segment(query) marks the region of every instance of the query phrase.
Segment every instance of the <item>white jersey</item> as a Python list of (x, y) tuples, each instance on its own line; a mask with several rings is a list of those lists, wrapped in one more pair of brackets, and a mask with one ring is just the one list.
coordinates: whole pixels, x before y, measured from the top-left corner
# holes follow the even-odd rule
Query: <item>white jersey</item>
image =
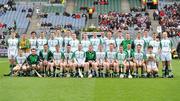
[(65, 48), (67, 46), (72, 39), (72, 37), (65, 37), (64, 40)]
[(105, 43), (107, 39), (107, 37), (100, 37), (101, 44), (102, 44), (105, 49), (106, 44)]
[(116, 52), (115, 51), (111, 52), (109, 50), (106, 54), (107, 61), (108, 59), (110, 62), (111, 63), (116, 60)]
[(34, 39), (30, 38), (32, 39), (29, 39), (31, 47), (31, 49), (34, 48), (36, 49), (37, 47), (37, 39), (36, 38)]
[(138, 44), (140, 44), (142, 48), (141, 49), (142, 53), (144, 51), (146, 43), (145, 40), (141, 39), (136, 39), (135, 41), (134, 39), (135, 49), (136, 49)]
[(91, 38), (90, 41), (93, 46), (95, 52), (96, 51), (98, 50), (98, 46), (100, 43), (100, 39), (98, 38)]
[(115, 43), (116, 41), (116, 46), (118, 51), (119, 47), (124, 39), (124, 38), (119, 39), (121, 38), (116, 38)]
[(146, 37), (143, 37), (143, 39), (146, 43), (147, 45), (152, 39), (152, 37), (148, 37), (150, 36)]
[(43, 49), (43, 45), (46, 44), (47, 44), (47, 39), (43, 39), (39, 38), (38, 40), (37, 38), (37, 42), (38, 50), (42, 50)]
[(71, 45), (71, 49), (74, 53), (78, 48), (79, 40), (75, 39), (76, 40), (72, 40), (68, 43)]
[(105, 42), (105, 46), (106, 44), (105, 49), (107, 51), (109, 51), (109, 47), (111, 43), (115, 45), (115, 41), (112, 37), (111, 39), (107, 39)]
[(82, 40), (81, 42), (83, 49), (83, 51), (86, 51), (84, 52), (88, 51), (88, 48), (90, 44), (91, 44), (89, 40)]
[(150, 62), (157, 62), (154, 60), (150, 60), (150, 57), (154, 57), (152, 58), (156, 59), (156, 54), (152, 53), (147, 53), (146, 56), (147, 61), (148, 59), (147, 63)]
[(151, 40), (149, 43), (149, 45), (153, 46), (153, 53), (158, 54), (158, 52), (160, 48), (160, 42), (156, 40)]
[(76, 62), (80, 63), (84, 63), (85, 61), (86, 56), (84, 51), (80, 51), (78, 50), (74, 52), (74, 58)]
[(162, 39), (160, 42), (161, 51), (162, 53), (165, 52), (171, 52), (172, 45), (172, 41), (169, 39)]
[(143, 61), (145, 58), (145, 56), (143, 52), (135, 52), (134, 55), (134, 59), (137, 61)]
[(24, 55), (22, 56), (18, 56), (16, 57), (16, 61), (18, 65), (22, 66), (25, 61), (26, 61), (26, 57)]
[(54, 39), (58, 40), (59, 46), (62, 47), (63, 47), (63, 38), (61, 37), (57, 37)]
[(106, 52), (98, 52), (100, 51), (96, 52), (96, 60), (100, 62), (101, 63), (105, 61), (106, 57)]
[(54, 39), (49, 39), (48, 41), (48, 45), (51, 52), (54, 52), (55, 50), (55, 46), (58, 45), (58, 40)]
[(64, 53), (60, 52), (55, 51), (54, 53), (53, 51), (53, 58), (56, 62), (56, 60), (61, 60), (62, 58), (63, 54)]
[(19, 42), (17, 38), (11, 39), (13, 38), (9, 38), (8, 41), (8, 48), (15, 49), (19, 48), (18, 47), (18, 42)]

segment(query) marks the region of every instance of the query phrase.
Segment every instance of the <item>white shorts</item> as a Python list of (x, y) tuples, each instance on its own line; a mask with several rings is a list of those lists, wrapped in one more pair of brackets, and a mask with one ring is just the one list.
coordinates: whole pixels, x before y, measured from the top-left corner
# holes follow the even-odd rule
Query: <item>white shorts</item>
[(147, 64), (147, 69), (157, 69), (157, 65), (156, 62), (152, 61), (149, 61)]
[(169, 52), (162, 52), (161, 55), (161, 61), (171, 61), (172, 59), (171, 53)]
[(54, 63), (54, 65), (60, 65), (60, 60), (55, 60)]
[(8, 59), (15, 59), (17, 55), (18, 54), (17, 49), (13, 48), (8, 48)]
[(79, 65), (83, 65), (84, 63), (84, 59), (78, 59), (77, 64)]

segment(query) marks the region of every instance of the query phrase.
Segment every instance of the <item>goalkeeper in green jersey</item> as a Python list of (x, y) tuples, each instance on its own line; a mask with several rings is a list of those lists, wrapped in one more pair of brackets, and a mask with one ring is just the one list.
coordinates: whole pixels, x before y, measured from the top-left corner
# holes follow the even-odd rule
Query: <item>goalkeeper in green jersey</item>
[(53, 76), (53, 72), (49, 70), (53, 70), (53, 66), (52, 68), (51, 64), (53, 61), (53, 56), (52, 52), (48, 49), (48, 44), (44, 44), (43, 48), (44, 46), (44, 49), (40, 51), (39, 56), (41, 61), (40, 64), (41, 73), (44, 72), (44, 76), (51, 76), (49, 75)]
[[(93, 49), (93, 45), (89, 45), (89, 48), (87, 52), (86, 53), (86, 60), (85, 58), (86, 66), (85, 64), (86, 77), (88, 75), (89, 78), (92, 78), (90, 77), (95, 76), (95, 72), (97, 69), (96, 57), (96, 53)], [(97, 76), (97, 73), (96, 74)]]
[(126, 68), (125, 63), (126, 65), (126, 56), (127, 56), (126, 52), (123, 51), (123, 46), (120, 45), (119, 48), (119, 50), (116, 54), (117, 60), (119, 65), (120, 71), (119, 69), (120, 74), (120, 78), (124, 78), (125, 76)]
[(125, 38), (122, 42), (121, 44), (123, 47), (124, 51), (126, 51), (128, 47), (128, 43), (129, 44), (131, 45), (131, 49), (135, 50), (134, 49), (134, 46), (135, 48), (133, 41), (133, 39), (132, 41), (129, 33), (126, 33), (126, 37)]
[[(36, 53), (36, 49), (34, 48), (31, 49), (31, 54), (27, 57), (28, 69), (27, 68), (28, 72), (30, 70), (36, 69), (35, 70), (39, 71), (40, 69), (39, 62), (40, 64), (40, 59), (38, 55)], [(31, 75), (33, 75), (32, 72)]]

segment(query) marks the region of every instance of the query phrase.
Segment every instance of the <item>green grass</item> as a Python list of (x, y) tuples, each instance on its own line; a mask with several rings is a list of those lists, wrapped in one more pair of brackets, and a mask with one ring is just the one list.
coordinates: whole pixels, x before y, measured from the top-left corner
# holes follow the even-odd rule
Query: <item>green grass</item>
[(154, 79), (129, 79), (107, 78), (103, 79), (101, 78), (97, 79), (93, 78), (94, 79), (66, 78), (42, 78), (20, 77), (15, 77), (13, 78), (9, 77), (5, 77), (1, 76), (5, 73), (8, 73), (8, 63), (6, 58), (0, 58), (0, 101), (180, 101), (180, 67), (179, 69), (180, 61), (178, 60), (173, 60), (172, 64), (174, 68), (175, 78), (173, 79), (164, 79), (160, 78)]

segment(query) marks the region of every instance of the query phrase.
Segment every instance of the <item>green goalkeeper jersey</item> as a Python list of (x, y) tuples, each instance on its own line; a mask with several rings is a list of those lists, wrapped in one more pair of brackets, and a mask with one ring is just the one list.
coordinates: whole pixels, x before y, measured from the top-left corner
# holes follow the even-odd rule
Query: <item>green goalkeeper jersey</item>
[(131, 44), (131, 47), (134, 48), (134, 45), (133, 40), (123, 40), (121, 44), (122, 45), (124, 50), (126, 51), (127, 49), (128, 44)]
[(40, 61), (40, 59), (38, 55), (34, 55), (30, 54), (27, 58), (27, 61), (29, 65), (34, 65), (32, 64), (38, 65)]
[(94, 51), (87, 51), (86, 54), (86, 59), (85, 60), (86, 62), (91, 61), (96, 61), (96, 52)]

